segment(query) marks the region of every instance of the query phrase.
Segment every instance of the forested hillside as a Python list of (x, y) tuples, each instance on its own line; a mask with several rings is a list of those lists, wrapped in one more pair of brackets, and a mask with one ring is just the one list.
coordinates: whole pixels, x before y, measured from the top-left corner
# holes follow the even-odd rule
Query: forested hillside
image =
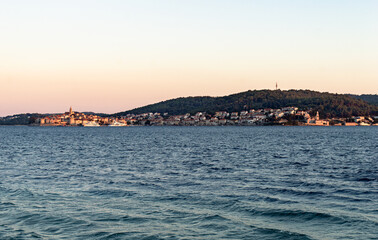
[(370, 104), (378, 106), (378, 95), (374, 94), (376, 95), (370, 94), (365, 94), (361, 95), (349, 95), (355, 98), (363, 100), (369, 103)]
[(171, 115), (190, 113), (195, 113), (201, 111), (207, 112), (211, 114), (217, 111), (225, 111), (232, 112), (252, 109), (271, 108), (279, 108), (289, 106), (295, 106), (303, 110), (319, 111), (322, 117), (348, 117), (353, 116), (378, 114), (378, 106), (371, 105), (362, 100), (349, 95), (326, 93), (307, 90), (290, 90), (286, 91), (276, 90), (253, 90), (221, 97), (189, 97), (173, 99), (153, 104), (127, 111), (114, 114), (114, 116), (120, 116), (129, 113), (134, 113), (136, 114), (148, 112), (158, 112), (163, 113), (167, 112)]

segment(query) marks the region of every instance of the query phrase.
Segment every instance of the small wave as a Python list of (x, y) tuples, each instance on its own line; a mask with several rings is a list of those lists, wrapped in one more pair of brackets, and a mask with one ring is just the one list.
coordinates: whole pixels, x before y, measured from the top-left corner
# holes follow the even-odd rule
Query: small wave
[(296, 166), (307, 166), (310, 164), (306, 162), (293, 162), (292, 164)]
[(22, 196), (28, 198), (32, 198), (36, 195), (33, 192), (27, 189), (16, 189), (14, 190), (9, 190), (11, 196)]
[(299, 222), (304, 221), (317, 221), (330, 223), (337, 224), (342, 224), (348, 221), (345, 219), (347, 218), (335, 216), (327, 213), (308, 211), (298, 210), (280, 209), (258, 208), (251, 208), (244, 206), (236, 205), (232, 210), (242, 212), (247, 212), (255, 216), (261, 216), (282, 219), (282, 220), (287, 219), (291, 221), (295, 221)]
[(346, 222), (346, 220), (340, 217), (334, 216), (329, 214), (318, 212), (313, 212), (298, 210), (266, 210), (268, 211), (261, 212), (260, 215), (270, 216), (277, 217), (282, 217), (286, 218), (287, 217), (291, 219), (298, 219), (299, 221), (303, 221), (303, 220), (307, 221), (316, 220), (324, 221), (328, 221), (333, 223), (342, 224)]
[(324, 195), (327, 193), (323, 191), (317, 191), (313, 190), (305, 191), (297, 189), (281, 188), (280, 188), (273, 189), (273, 190), (280, 193), (286, 193), (298, 196), (311, 196), (320, 195)]
[(139, 216), (123, 215), (105, 214), (98, 214), (93, 220), (93, 221), (100, 222), (115, 222), (134, 223), (144, 223), (150, 221), (155, 220), (154, 218), (143, 216)]
[(378, 180), (375, 178), (363, 177), (361, 178), (357, 178), (356, 181), (363, 182), (368, 182)]
[(110, 234), (103, 238), (104, 239), (122, 239), (130, 235), (129, 233), (125, 232), (117, 232), (119, 233), (114, 233)]
[(203, 217), (202, 218), (203, 221), (228, 221), (228, 219), (217, 214), (213, 215), (210, 215)]
[(80, 235), (80, 238), (83, 239), (122, 239), (127, 239), (130, 237), (134, 237), (132, 236), (136, 234), (136, 232), (118, 232), (112, 233), (114, 232), (101, 231), (97, 231), (99, 232), (89, 233), (91, 234)]
[(232, 168), (224, 167), (211, 167), (210, 170), (214, 171), (218, 171), (229, 172), (233, 170)]
[(86, 225), (90, 224), (86, 221), (69, 217), (62, 216), (60, 217), (56, 216), (52, 216), (34, 213), (30, 213), (26, 212), (23, 214), (18, 216), (16, 219), (18, 222), (22, 222), (25, 225), (33, 226), (34, 225), (44, 225), (49, 226), (52, 224), (57, 225), (66, 224), (79, 226), (80, 225)]
[(133, 223), (143, 223), (153, 220), (152, 218), (143, 217), (129, 216), (123, 216), (121, 219), (122, 222)]
[(178, 187), (184, 186), (182, 187), (197, 186), (201, 186), (202, 184), (198, 182), (186, 182), (180, 183), (181, 182), (173, 184)]
[(288, 204), (297, 203), (297, 201), (286, 199), (279, 198), (270, 196), (265, 196), (267, 197), (263, 197), (263, 200), (269, 202), (273, 202), (281, 204)]
[(207, 229), (207, 230), (211, 229), (213, 231), (218, 231), (218, 232), (222, 231), (226, 231), (230, 228), (227, 224), (212, 223), (208, 224), (202, 224), (198, 227), (202, 229)]
[(6, 210), (8, 209), (16, 206), (17, 205), (11, 202), (0, 202), (0, 210)]
[(164, 238), (161, 238), (155, 235), (152, 235), (148, 236), (141, 238), (141, 240), (161, 240)]
[(333, 192), (336, 193), (347, 194), (351, 196), (355, 196), (364, 195), (362, 196), (371, 195), (376, 195), (378, 192), (377, 190), (366, 190), (351, 188), (341, 188), (343, 189), (338, 189), (335, 191)]
[(102, 231), (98, 231), (100, 232), (96, 232), (90, 235), (92, 236), (90, 237), (101, 238), (111, 235), (111, 233)]
[(314, 239), (305, 234), (293, 232), (291, 231), (277, 229), (271, 228), (256, 228), (256, 232), (262, 235), (260, 239), (276, 239), (295, 240), (311, 240)]
[(359, 197), (359, 198), (353, 196), (339, 195), (334, 195), (336, 194), (332, 195), (332, 198), (337, 199), (342, 201), (359, 202), (370, 202), (374, 201), (372, 199), (364, 198)]
[(100, 190), (90, 190), (86, 192), (90, 194), (90, 195), (99, 196), (103, 196), (120, 197), (125, 197), (132, 196), (136, 194), (135, 192), (128, 191), (117, 189), (102, 189)]
[(0, 231), (0, 239), (8, 240), (19, 239), (44, 239), (44, 236), (37, 233), (33, 231), (28, 231), (18, 228), (7, 227), (7, 229), (3, 230)]

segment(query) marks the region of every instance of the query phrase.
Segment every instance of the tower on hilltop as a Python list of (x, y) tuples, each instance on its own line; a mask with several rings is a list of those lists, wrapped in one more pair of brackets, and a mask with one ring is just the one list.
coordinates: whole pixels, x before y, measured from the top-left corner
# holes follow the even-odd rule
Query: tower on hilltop
[(69, 110), (69, 113), (70, 115), (74, 114), (73, 110), (72, 109), (72, 105)]

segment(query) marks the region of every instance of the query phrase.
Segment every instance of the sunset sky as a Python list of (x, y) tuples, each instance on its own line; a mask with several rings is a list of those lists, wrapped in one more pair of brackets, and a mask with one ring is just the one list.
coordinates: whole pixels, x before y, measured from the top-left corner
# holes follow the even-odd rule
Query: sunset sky
[(320, 0), (173, 0), (68, 0), (60, 1), (46, 0), (0, 1), (0, 116), (29, 112), (52, 113), (67, 111), (71, 105), (74, 110), (113, 113), (176, 97), (209, 95), (220, 96), (255, 89), (274, 89), (276, 81), (281, 89), (307, 89), (337, 93), (378, 94), (378, 0)]

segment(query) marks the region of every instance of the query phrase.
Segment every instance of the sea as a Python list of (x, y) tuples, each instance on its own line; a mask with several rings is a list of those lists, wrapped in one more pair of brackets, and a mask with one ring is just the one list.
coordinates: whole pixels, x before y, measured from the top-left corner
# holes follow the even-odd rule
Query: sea
[(352, 239), (361, 240), (378, 238), (378, 127), (302, 127), (298, 126), (226, 127), (48, 127), (2, 126), (0, 130), (0, 239), (136, 239), (140, 240), (175, 239), (268, 239), (303, 240)]

